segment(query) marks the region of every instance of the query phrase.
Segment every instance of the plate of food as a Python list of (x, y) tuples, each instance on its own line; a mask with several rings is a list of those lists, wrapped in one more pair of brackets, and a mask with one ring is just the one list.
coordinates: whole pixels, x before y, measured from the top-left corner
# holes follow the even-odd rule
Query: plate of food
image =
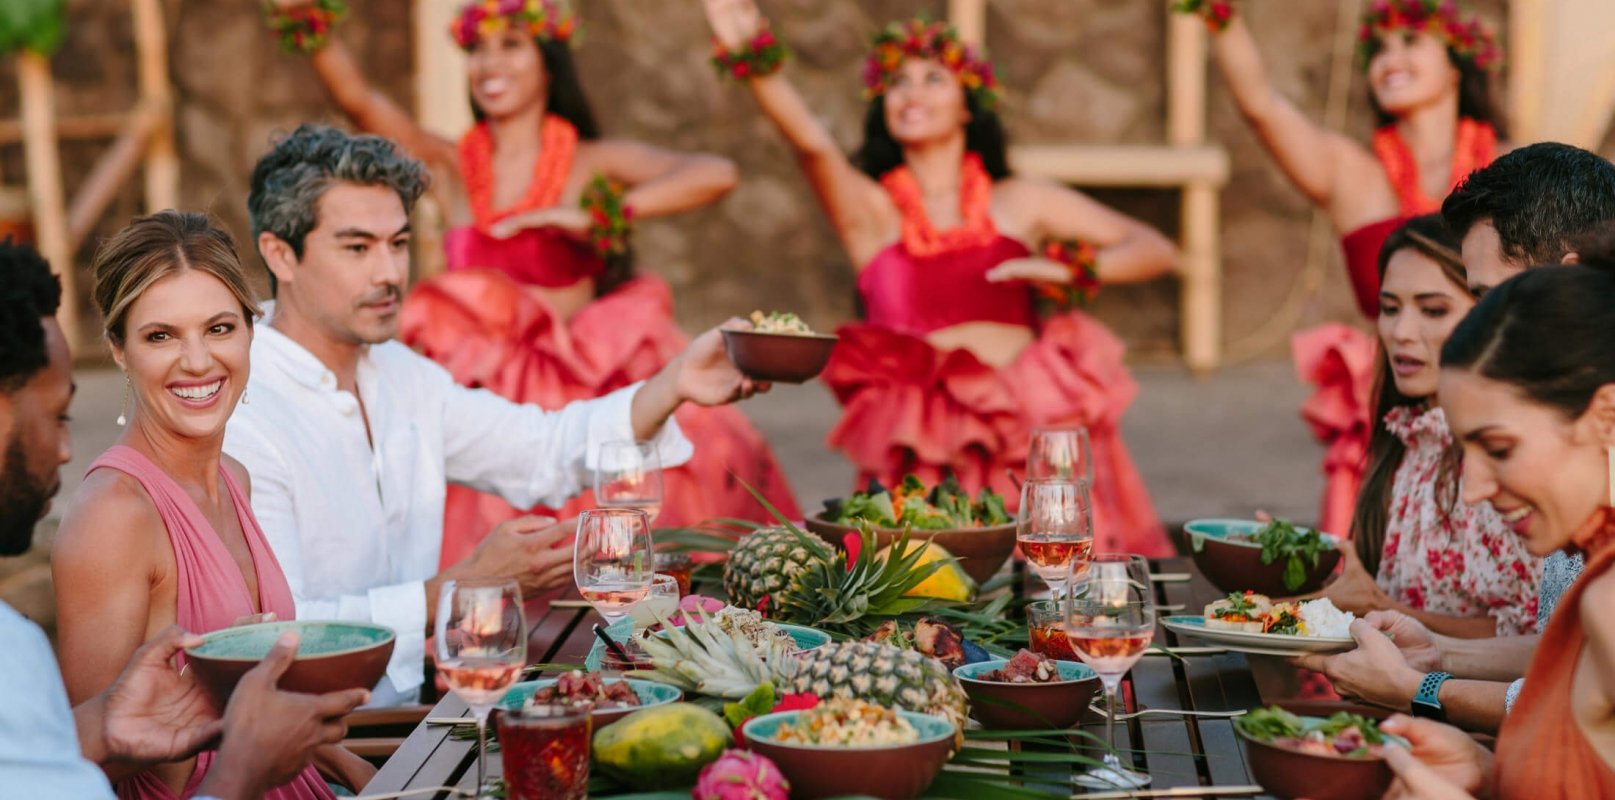
[(1291, 597), (1315, 592), (1323, 586), (1341, 558), (1335, 537), (1282, 520), (1262, 521), (1231, 519), (1197, 519), (1186, 523), (1184, 528), (1195, 564), (1211, 583), (1221, 590), (1231, 592), (1250, 590), (1275, 597)]
[(1016, 519), (1008, 512), (1003, 496), (986, 486), (972, 498), (951, 474), (930, 488), (914, 475), (905, 476), (901, 483), (891, 489), (872, 479), (865, 490), (847, 497), (825, 501), (825, 510), (804, 519), (805, 527), (832, 545), (839, 546), (847, 533), (857, 531), (862, 524), (872, 527), (879, 547), (889, 546), (907, 528), (911, 541), (931, 541), (959, 559), (960, 566), (977, 584), (987, 581), (1002, 567), (1016, 545)]
[(1282, 798), (1305, 797), (1320, 800), (1355, 800), (1382, 797), (1394, 777), (1382, 754), (1385, 747), (1407, 746), (1407, 741), (1379, 730), (1377, 720), (1342, 711), (1326, 717), (1298, 715), (1277, 705), (1250, 711), (1235, 722), (1235, 730), (1247, 742), (1244, 748), (1252, 776), (1269, 792)]
[(1249, 654), (1293, 657), (1308, 653), (1342, 652), (1356, 647), (1348, 629), (1356, 615), (1339, 610), (1327, 597), (1314, 600), (1275, 602), (1266, 596), (1252, 592), (1231, 594), (1206, 606), (1202, 615), (1168, 616), (1160, 621), (1169, 630), (1235, 651)]
[(794, 313), (754, 311), (750, 318), (751, 330), (724, 329), (722, 333), (729, 357), (743, 374), (755, 380), (788, 383), (802, 383), (818, 375), (827, 363), (838, 340), (836, 336), (816, 333)]

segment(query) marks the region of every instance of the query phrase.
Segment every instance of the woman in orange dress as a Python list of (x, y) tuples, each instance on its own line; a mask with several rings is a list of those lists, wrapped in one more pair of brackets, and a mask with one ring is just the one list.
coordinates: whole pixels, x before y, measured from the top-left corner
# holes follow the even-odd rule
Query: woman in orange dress
[[(1063, 297), (1090, 289), (1095, 278), (1116, 282), (1147, 280), (1167, 272), (1175, 262), (1174, 248), (1160, 233), (1069, 188), (1009, 174), (1002, 128), (992, 106), (996, 94), (991, 69), (947, 25), (917, 21), (888, 27), (878, 38), (864, 72), (870, 96), (863, 150), (849, 160), (778, 69), (778, 46), (752, 0), (706, 0), (708, 18), (721, 50), (717, 60), (747, 84), (756, 101), (793, 147), (857, 274), (866, 320), (841, 329), (839, 344), (823, 376), (844, 409), (828, 441), (854, 463), (860, 475), (892, 485), (908, 472), (932, 482), (951, 470), (972, 493), (985, 486), (1016, 496), (1006, 471), (1024, 471), (1030, 428), (1040, 425), (1085, 425), (1091, 434), (1097, 543), (1101, 549), (1160, 555), (1172, 552), (1142, 481), (1120, 438), (1118, 422), (1138, 389), (1122, 363), (1123, 343), (1095, 320), (1074, 311), (1040, 319), (1033, 304), (1039, 286)], [(1081, 240), (1046, 250), (1047, 240)]]
[(1396, 753), (1392, 762), (1406, 788), (1418, 797), (1455, 797), (1462, 791), (1504, 800), (1615, 797), (1615, 614), (1615, 425), (1615, 283), (1615, 260), (1588, 259), (1585, 265), (1532, 268), (1489, 291), (1443, 346), (1439, 394), (1455, 437), (1463, 443), (1465, 501), (1489, 501), (1535, 556), (1560, 551), (1584, 554), (1586, 567), (1549, 620), (1526, 673), (1524, 687), (1501, 727), (1494, 756), (1465, 735), (1427, 720), (1396, 719), (1385, 726), (1413, 742), (1412, 756)]
[[(1462, 20), (1452, 0), (1372, 0), (1357, 35), (1367, 69), (1370, 101), (1378, 126), (1368, 146), (1311, 120), (1273, 86), (1252, 34), (1227, 0), (1182, 0), (1176, 7), (1201, 13), (1215, 33), (1213, 53), (1234, 100), (1262, 143), (1294, 185), (1327, 214), (1341, 238), (1349, 278), (1359, 310), (1371, 320), (1378, 314), (1377, 258), (1385, 238), (1409, 217), (1437, 211), (1448, 192), (1472, 171), (1488, 164), (1497, 153), (1503, 120), (1496, 103), (1493, 77), (1502, 53), (1479, 20)], [(1343, 535), (1348, 533), (1371, 430), (1371, 398), (1376, 362), (1372, 335), (1353, 327), (1333, 323), (1303, 332), (1291, 341), (1300, 375), (1318, 388), (1301, 412), (1318, 438), (1329, 446), (1323, 467), (1327, 481), (1319, 522), (1321, 529)]]
[[(690, 211), (711, 204), (733, 189), (738, 177), (731, 161), (711, 154), (678, 152), (634, 141), (603, 138), (577, 74), (569, 44), (577, 29), (574, 15), (558, 0), (475, 0), (464, 7), (451, 32), (465, 52), (476, 124), (457, 143), (435, 136), (366, 82), (351, 52), (329, 35), (330, 15), (307, 0), (277, 0), (282, 10), (275, 25), (289, 31), (287, 43), (310, 52), (316, 72), (338, 106), (361, 128), (393, 139), (433, 168), (435, 195), (451, 226), (444, 240), (449, 272), (414, 287), (403, 308), (401, 339), (448, 368), (461, 383), (553, 409), (577, 399), (596, 397), (651, 376), (688, 341), (673, 321), (670, 288), (658, 276), (633, 272), (626, 230), (633, 220)], [(666, 470), (660, 526), (688, 525), (719, 517), (765, 520), (769, 517), (739, 481), (751, 484), (784, 513), (798, 515), (794, 498), (765, 441), (737, 409), (681, 409), (676, 417), (685, 435), (699, 445), (687, 466)], [(496, 497), (451, 485), (447, 499), (443, 563), (456, 563), (495, 525), (520, 513)], [(595, 504), (590, 492), (559, 509), (532, 510), (565, 516)]]

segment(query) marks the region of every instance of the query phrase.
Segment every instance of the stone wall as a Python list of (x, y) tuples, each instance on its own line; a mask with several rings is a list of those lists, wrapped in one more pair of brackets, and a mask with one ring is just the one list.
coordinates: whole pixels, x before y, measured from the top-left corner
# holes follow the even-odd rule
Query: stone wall
[[(743, 90), (718, 79), (706, 63), (707, 33), (695, 0), (581, 0), (588, 33), (578, 53), (584, 80), (609, 135), (724, 153), (739, 162), (745, 180), (734, 194), (710, 210), (643, 225), (639, 247), (644, 267), (665, 275), (678, 291), (678, 315), (689, 328), (757, 307), (798, 308), (820, 327), (852, 317), (852, 271), (785, 147)], [(1005, 120), (1016, 142), (1151, 143), (1164, 136), (1164, 0), (990, 0), (987, 42), (1006, 84)], [(341, 123), (303, 58), (280, 53), (246, 0), (166, 0), (183, 164), (183, 200), (189, 207), (211, 210), (241, 236), (247, 229), (243, 207), (248, 171), (273, 134), (310, 119)], [(1309, 207), (1262, 152), (1211, 70), (1210, 132), (1231, 151), (1234, 180), (1223, 194), (1226, 340), (1239, 342), (1285, 301), (1305, 258)], [(944, 15), (944, 0), (763, 0), (762, 5), (798, 56), (788, 73), (849, 150), (859, 139), (862, 109), (857, 72), (867, 36), (883, 22), (922, 10)], [(72, 0), (70, 39), (53, 62), (60, 80), (59, 110), (63, 115), (126, 107), (134, 98), (129, 22), (123, 4), (102, 0)], [(1251, 0), (1243, 4), (1280, 89), (1313, 116), (1322, 114), (1335, 3)], [(395, 0), (352, 0), (353, 16), (339, 31), (382, 91), (407, 104), (411, 101), (409, 4)], [(1176, 281), (1165, 279), (1148, 285), (1113, 289), (1100, 297), (1095, 310), (1133, 345), (1135, 355), (1171, 355), (1177, 342)], [(1178, 208), (1174, 191), (1096, 191), (1101, 199), (1175, 234)], [(1354, 317), (1342, 272), (1333, 265), (1320, 292), (1304, 306), (1300, 324)], [(102, 143), (64, 145), (68, 186), (84, 176)], [(139, 188), (133, 182), (102, 222), (102, 235), (139, 210)], [(1359, 78), (1352, 93), (1351, 133), (1366, 137), (1370, 123)], [(0, 180), (20, 183), (19, 148), (0, 147)], [(16, 107), (9, 64), (0, 64), (0, 109)], [(1503, 0), (1478, 3), (1492, 20), (1502, 22)], [(1282, 355), (1283, 337), (1273, 337), (1262, 353)]]

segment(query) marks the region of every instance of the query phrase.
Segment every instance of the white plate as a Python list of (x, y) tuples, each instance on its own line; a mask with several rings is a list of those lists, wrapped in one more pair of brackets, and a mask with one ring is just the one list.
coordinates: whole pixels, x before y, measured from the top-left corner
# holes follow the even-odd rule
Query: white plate
[(1207, 628), (1203, 617), (1184, 615), (1161, 618), (1161, 624), (1168, 630), (1218, 645), (1230, 650), (1251, 654), (1294, 657), (1308, 653), (1331, 653), (1351, 650), (1356, 646), (1353, 638), (1299, 636), (1295, 635), (1263, 633)]

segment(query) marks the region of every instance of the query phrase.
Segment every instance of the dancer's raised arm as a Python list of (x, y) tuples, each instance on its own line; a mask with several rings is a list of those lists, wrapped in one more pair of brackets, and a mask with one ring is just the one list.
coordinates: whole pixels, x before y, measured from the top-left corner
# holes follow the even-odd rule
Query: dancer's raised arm
[[(1162, 275), (1176, 264), (1177, 251), (1171, 241), (1154, 228), (1109, 207), (1076, 190), (1048, 181), (1014, 178), (1000, 187), (1006, 200), (1020, 207), (1034, 210), (1033, 226), (1027, 238), (1033, 240), (1080, 240), (1093, 246), (1100, 279), (1105, 283), (1127, 283), (1145, 281)], [(1020, 259), (997, 266), (988, 276), (990, 280), (1047, 280), (1062, 282), (1069, 279), (1070, 270), (1063, 265), (1051, 264), (1040, 269), (1027, 264), (1028, 259)]]
[[(321, 83), (344, 114), (360, 129), (395, 141), (414, 157), (425, 162), (440, 174), (453, 174), (457, 149), (454, 143), (421, 127), (407, 110), (367, 81), (352, 52), (337, 38), (327, 35), (327, 42), (312, 52), (310, 60)], [(311, 0), (273, 0), (277, 9), (283, 13), (312, 6)]]
[[(862, 265), (894, 236), (900, 220), (878, 184), (854, 166), (837, 144), (826, 127), (814, 116), (794, 87), (780, 73), (748, 79), (747, 83), (763, 111), (787, 139), (855, 265)], [(719, 44), (732, 52), (745, 49), (766, 25), (753, 0), (704, 0), (708, 21)]]
[(1242, 19), (1236, 16), (1222, 32), (1214, 35), (1213, 54), (1240, 112), (1255, 130), (1263, 145), (1294, 184), (1314, 203), (1328, 211), (1339, 228), (1350, 228), (1356, 220), (1347, 220), (1341, 225), (1339, 194), (1351, 184), (1350, 175), (1378, 172), (1378, 165), (1366, 148), (1340, 133), (1329, 129), (1311, 119), (1273, 85), (1256, 43)]

